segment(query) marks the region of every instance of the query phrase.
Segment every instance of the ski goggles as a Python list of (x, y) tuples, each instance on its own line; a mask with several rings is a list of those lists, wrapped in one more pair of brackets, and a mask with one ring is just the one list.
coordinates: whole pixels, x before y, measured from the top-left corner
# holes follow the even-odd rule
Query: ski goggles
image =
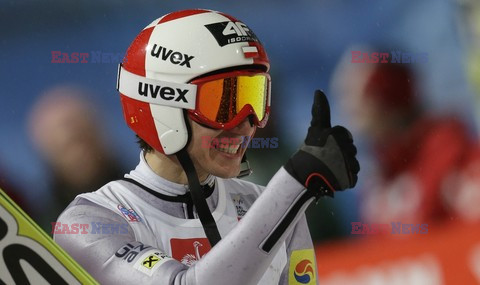
[(217, 129), (230, 129), (236, 127), (248, 117), (252, 115), (252, 123), (261, 128), (266, 125), (270, 109), (270, 77), (268, 73), (264, 73), (253, 70), (247, 70), (218, 74), (195, 79), (188, 83), (177, 83), (148, 78), (131, 73), (120, 64), (117, 79), (117, 90), (123, 95), (142, 102), (184, 109), (188, 110), (191, 119), (201, 124)]
[(236, 127), (249, 116), (251, 116), (255, 125), (261, 128), (265, 126), (268, 119), (270, 104), (270, 77), (268, 73), (260, 73), (257, 71), (237, 71), (205, 77), (189, 82), (197, 86), (196, 105), (194, 110), (189, 110), (190, 117), (195, 121), (213, 128), (220, 129), (230, 129)]

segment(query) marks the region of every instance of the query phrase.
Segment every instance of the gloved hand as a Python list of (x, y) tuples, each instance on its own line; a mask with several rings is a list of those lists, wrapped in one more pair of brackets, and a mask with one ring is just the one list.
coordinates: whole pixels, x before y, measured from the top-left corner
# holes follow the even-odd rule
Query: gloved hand
[(314, 102), (312, 108), (312, 118), (308, 133), (304, 143), (296, 153), (289, 159), (284, 167), (294, 178), (306, 187), (309, 191), (313, 191), (317, 198), (325, 195), (333, 197), (335, 191), (354, 187), (357, 181), (357, 175), (360, 169), (359, 163), (355, 157), (357, 150), (353, 143), (353, 139), (351, 134), (346, 128), (339, 126), (331, 127), (330, 118), (330, 110), (328, 101), (325, 94), (321, 91), (317, 90), (315, 94)]

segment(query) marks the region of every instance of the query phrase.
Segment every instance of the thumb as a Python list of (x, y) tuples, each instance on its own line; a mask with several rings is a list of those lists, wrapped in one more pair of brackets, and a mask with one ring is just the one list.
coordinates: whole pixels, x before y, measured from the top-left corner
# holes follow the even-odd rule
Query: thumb
[(318, 127), (322, 129), (331, 128), (330, 108), (328, 100), (325, 94), (320, 90), (316, 90), (314, 96), (314, 102), (312, 108), (312, 114), (311, 127)]

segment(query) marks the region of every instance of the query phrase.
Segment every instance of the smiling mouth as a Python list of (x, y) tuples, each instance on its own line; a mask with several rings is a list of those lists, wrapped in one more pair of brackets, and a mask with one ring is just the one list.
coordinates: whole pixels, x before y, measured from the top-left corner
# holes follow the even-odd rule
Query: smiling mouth
[(214, 145), (214, 148), (219, 151), (222, 152), (230, 154), (234, 154), (237, 153), (237, 152), (240, 147), (240, 145), (238, 144), (217, 144), (219, 145)]

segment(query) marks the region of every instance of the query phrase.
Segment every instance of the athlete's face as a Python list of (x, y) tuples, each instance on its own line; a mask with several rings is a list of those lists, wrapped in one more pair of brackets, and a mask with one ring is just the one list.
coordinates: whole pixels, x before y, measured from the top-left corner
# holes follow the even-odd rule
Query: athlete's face
[(192, 136), (188, 151), (199, 175), (211, 174), (223, 178), (229, 178), (236, 177), (240, 171), (241, 160), (246, 150), (248, 143), (243, 141), (246, 139), (251, 139), (257, 127), (251, 125), (247, 117), (244, 121), (234, 128), (229, 130), (218, 130), (205, 127), (189, 119), (192, 130)]

